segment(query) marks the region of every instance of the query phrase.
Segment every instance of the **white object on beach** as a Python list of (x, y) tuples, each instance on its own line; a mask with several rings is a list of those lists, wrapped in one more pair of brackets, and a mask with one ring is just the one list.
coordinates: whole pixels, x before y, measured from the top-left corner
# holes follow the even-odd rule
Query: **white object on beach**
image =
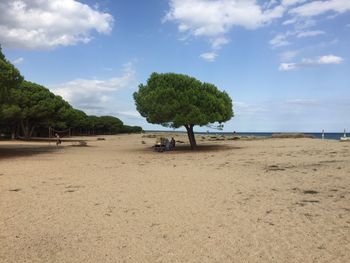
[(346, 130), (345, 128), (344, 131), (344, 136), (340, 138), (340, 141), (350, 141), (350, 137), (347, 137)]
[(323, 140), (325, 136), (324, 132), (324, 128), (322, 131), (322, 140)]

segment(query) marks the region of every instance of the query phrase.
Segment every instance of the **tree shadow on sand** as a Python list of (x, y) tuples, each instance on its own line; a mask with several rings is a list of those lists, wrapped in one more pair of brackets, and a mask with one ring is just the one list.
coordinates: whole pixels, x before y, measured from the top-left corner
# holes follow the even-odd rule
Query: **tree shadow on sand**
[[(218, 152), (234, 150), (241, 149), (241, 147), (234, 146), (230, 145), (207, 144), (197, 145), (197, 146), (194, 150), (189, 146), (191, 145), (185, 144), (186, 145), (177, 144), (175, 148), (169, 151), (159, 152), (160, 155), (161, 154), (173, 154), (192, 153), (194, 154), (199, 153)], [(141, 152), (156, 153), (158, 154), (158, 152), (153, 148), (155, 147), (146, 147), (141, 150)], [(140, 152), (140, 149), (136, 150)]]
[(231, 150), (237, 149), (241, 149), (241, 147), (234, 146), (230, 145), (226, 145), (208, 144), (205, 144), (201, 145), (197, 145), (197, 146), (193, 151), (192, 148), (191, 149), (190, 145), (176, 145), (176, 147), (170, 151), (169, 152), (179, 153), (184, 152), (215, 152)]
[(5, 159), (19, 157), (26, 157), (48, 153), (55, 152), (59, 151), (62, 148), (51, 145), (8, 145), (4, 144), (6, 145), (0, 145), (0, 161)]

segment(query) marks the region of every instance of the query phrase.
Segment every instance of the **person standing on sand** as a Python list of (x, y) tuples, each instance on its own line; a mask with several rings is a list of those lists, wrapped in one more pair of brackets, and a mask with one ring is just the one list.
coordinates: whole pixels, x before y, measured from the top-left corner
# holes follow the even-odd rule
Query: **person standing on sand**
[(56, 146), (58, 147), (59, 144), (61, 144), (61, 140), (59, 134), (57, 133), (55, 133), (56, 141)]
[(175, 146), (176, 142), (174, 138), (172, 136), (171, 141), (171, 147), (172, 149), (176, 147)]

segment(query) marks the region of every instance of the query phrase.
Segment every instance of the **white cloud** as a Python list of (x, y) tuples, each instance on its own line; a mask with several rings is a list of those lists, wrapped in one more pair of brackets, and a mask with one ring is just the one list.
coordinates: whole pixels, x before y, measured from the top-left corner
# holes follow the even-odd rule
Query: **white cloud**
[(208, 53), (204, 53), (200, 55), (200, 59), (201, 58), (209, 62), (211, 62), (215, 61), (215, 60), (217, 56), (218, 55), (214, 52), (206, 52)]
[(289, 19), (285, 21), (281, 24), (284, 25), (290, 25), (296, 23), (296, 20), (294, 19)]
[(143, 118), (138, 111), (134, 110), (127, 110), (123, 111), (118, 111), (118, 115), (128, 117), (126, 118), (137, 119), (143, 119)]
[(282, 71), (290, 71), (299, 68), (303, 67), (314, 66), (330, 64), (340, 64), (343, 62), (343, 58), (337, 56), (331, 55), (327, 55), (312, 59), (303, 59), (301, 62), (297, 63), (281, 63), (279, 67), (279, 70)]
[(270, 0), (270, 1), (263, 3), (263, 9), (267, 9), (272, 7), (278, 4), (278, 1), (276, 0)]
[(308, 0), (282, 0), (282, 5), (286, 6), (290, 6), (306, 2)]
[(298, 38), (309, 37), (321, 35), (326, 33), (325, 32), (320, 30), (315, 30), (313, 31), (303, 31), (296, 34), (298, 35), (296, 35)]
[(290, 45), (290, 43), (287, 39), (288, 33), (284, 34), (280, 34), (276, 35), (273, 39), (271, 39), (269, 43), (270, 43), (270, 44), (273, 48), (285, 46)]
[(300, 31), (313, 27), (317, 25), (317, 21), (313, 19), (309, 18), (295, 18), (296, 22), (294, 25), (294, 27), (296, 31)]
[(124, 64), (123, 75), (107, 79), (77, 79), (56, 85), (51, 87), (51, 90), (56, 94), (61, 96), (75, 107), (85, 111), (90, 114), (105, 114), (109, 112), (115, 112), (116, 109), (110, 107), (117, 107), (117, 103), (115, 103), (116, 97), (118, 93), (124, 90), (133, 88), (137, 86), (136, 75), (131, 63)]
[(170, 0), (170, 10), (165, 17), (165, 21), (174, 21), (178, 23), (179, 31), (191, 31), (196, 36), (207, 36), (212, 37), (217, 36), (221, 36), (229, 31), (234, 26), (241, 26), (250, 29), (255, 29), (266, 24), (283, 15), (284, 10), (281, 6), (271, 9), (264, 10), (257, 4), (255, 0), (231, 0), (233, 1), (223, 0), (210, 1), (204, 0)]
[(289, 10), (289, 13), (292, 14), (303, 17), (308, 17), (317, 16), (323, 14), (327, 12), (332, 12), (340, 14), (345, 12), (350, 11), (350, 1), (348, 0), (329, 0), (325, 1), (312, 1)]
[(74, 45), (78, 43), (87, 43), (92, 39), (91, 32), (95, 31), (99, 33), (107, 34), (111, 32), (114, 19), (110, 14), (101, 12), (75, 0), (2, 0), (0, 3), (0, 42), (5, 46), (11, 48), (40, 49), (49, 49), (61, 46), (65, 46)]
[(337, 56), (331, 55), (328, 55), (320, 57), (317, 61), (318, 64), (341, 64), (343, 62), (343, 58)]
[(296, 63), (281, 63), (279, 67), (279, 70), (282, 71), (288, 71), (296, 69), (297, 65)]
[[(303, 0), (271, 0), (267, 1), (249, 0), (168, 0), (170, 8), (162, 21), (172, 21), (177, 24), (179, 33), (186, 35), (186, 39), (191, 36), (206, 38), (211, 45), (212, 51), (207, 54), (218, 54), (217, 50), (230, 41), (228, 34), (234, 27), (242, 27), (249, 30), (254, 30), (270, 24), (280, 18), (285, 18), (284, 21), (280, 21), (281, 25), (294, 27), (286, 32), (278, 32), (274, 38), (270, 40), (270, 45), (274, 48), (286, 46), (292, 44), (293, 38), (313, 37), (325, 34), (323, 30), (310, 30), (310, 28), (316, 26), (318, 21), (313, 17), (328, 12), (332, 12), (336, 15), (350, 11), (350, 0), (319, 0), (315, 1)], [(211, 56), (211, 62), (215, 59)], [(199, 57), (203, 58), (203, 54)]]
[(15, 65), (16, 65), (20, 64), (24, 62), (24, 58), (22, 57), (20, 57), (18, 58), (12, 61), (14, 62), (11, 62)]
[(297, 24), (295, 26), (296, 29), (293, 31), (288, 31), (284, 33), (280, 33), (276, 35), (273, 39), (270, 40), (270, 45), (274, 48), (286, 46), (291, 44), (291, 42), (287, 39), (293, 36), (296, 36), (297, 38), (314, 37), (320, 35), (325, 34), (325, 32), (320, 30), (312, 30), (304, 31), (304, 26), (301, 26)]
[(217, 37), (219, 38), (214, 38), (211, 42), (212, 48), (215, 49), (220, 49), (222, 45), (228, 44), (230, 41), (225, 37)]
[(280, 57), (282, 61), (289, 61), (297, 56), (299, 52), (298, 50), (289, 50), (291, 51), (286, 51), (280, 54)]
[[(214, 50), (229, 42), (229, 40), (226, 35), (233, 27), (242, 27), (253, 30), (263, 26), (278, 18), (282, 17), (285, 10), (280, 4), (272, 8), (264, 8), (257, 4), (255, 0), (215, 0), (211, 1), (205, 0), (169, 0), (170, 8), (163, 21), (172, 21), (178, 24), (178, 30), (182, 33), (187, 33), (196, 37), (207, 37)], [(271, 1), (269, 6), (274, 5), (276, 1)]]

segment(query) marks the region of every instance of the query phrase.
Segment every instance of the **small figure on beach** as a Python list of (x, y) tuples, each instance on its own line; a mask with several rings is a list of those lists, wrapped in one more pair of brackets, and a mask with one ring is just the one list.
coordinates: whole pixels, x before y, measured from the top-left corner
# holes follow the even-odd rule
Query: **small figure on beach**
[(325, 137), (324, 128), (322, 131), (322, 141)]
[(176, 142), (174, 138), (172, 136), (171, 141), (171, 149), (175, 148), (175, 146)]
[(58, 147), (59, 144), (61, 144), (61, 140), (59, 134), (57, 133), (55, 133), (56, 141), (56, 146)]

